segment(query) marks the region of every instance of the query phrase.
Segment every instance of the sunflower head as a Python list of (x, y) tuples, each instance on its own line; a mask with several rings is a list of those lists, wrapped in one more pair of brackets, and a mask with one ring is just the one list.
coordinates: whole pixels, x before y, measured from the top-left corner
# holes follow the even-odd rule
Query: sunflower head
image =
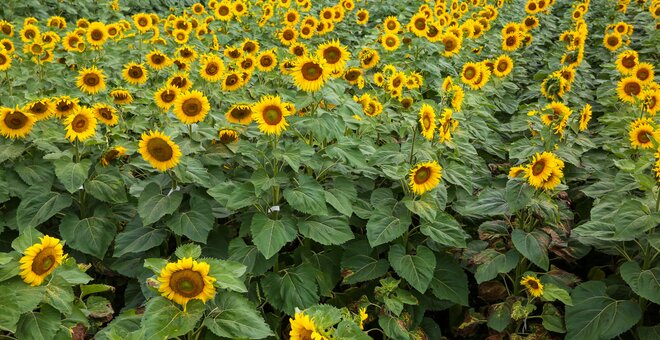
[(105, 89), (105, 77), (102, 70), (100, 70), (94, 66), (93, 67), (81, 69), (78, 76), (76, 85), (84, 92), (88, 94), (94, 94), (99, 92)]
[(65, 137), (72, 141), (78, 140), (79, 141), (83, 141), (93, 136), (94, 136), (97, 123), (97, 121), (91, 108), (80, 106), (70, 115), (65, 118), (64, 122), (66, 133)]
[(216, 55), (210, 55), (204, 59), (200, 66), (200, 73), (201, 77), (207, 81), (212, 82), (216, 82), (222, 79), (223, 74), (225, 70), (225, 66), (223, 61)]
[(346, 47), (342, 46), (338, 40), (332, 40), (319, 45), (317, 52), (317, 55), (325, 60), (327, 66), (330, 72), (339, 71), (343, 70), (347, 61), (350, 59), (350, 54), (347, 50)]
[(529, 184), (536, 188), (550, 190), (560, 183), (560, 180), (563, 176), (562, 170), (565, 164), (553, 154), (548, 152), (544, 152), (540, 154), (538, 152), (533, 158), (532, 162), (528, 165), (525, 175), (528, 180)]
[(130, 104), (133, 100), (133, 98), (130, 92), (124, 89), (116, 89), (110, 92), (110, 97), (112, 97), (115, 104)]
[(643, 89), (641, 81), (633, 75), (625, 78), (618, 82), (617, 91), (618, 96), (623, 102), (634, 103), (637, 97), (641, 94)]
[(504, 77), (507, 75), (512, 71), (513, 67), (513, 61), (509, 56), (505, 55), (501, 55), (494, 63), (493, 72), (496, 76), (500, 77)]
[(147, 80), (147, 76), (148, 74), (146, 68), (141, 64), (136, 63), (132, 62), (125, 65), (122, 74), (125, 80), (131, 84), (137, 85), (144, 84)]
[(37, 286), (41, 285), (46, 277), (61, 264), (65, 256), (63, 252), (63, 245), (60, 240), (46, 235), (40, 238), (40, 243), (33, 244), (24, 251), (24, 255), (20, 260), (20, 275), (23, 281), (33, 286)]
[(592, 114), (592, 107), (591, 105), (587, 103), (583, 108), (580, 113), (579, 124), (579, 130), (582, 131), (586, 130), (589, 122), (591, 120)]
[(125, 148), (120, 146), (117, 146), (104, 153), (100, 160), (101, 165), (105, 167), (109, 165), (111, 161), (112, 161), (126, 154), (126, 150)]
[(629, 135), (631, 146), (635, 148), (649, 149), (654, 147), (654, 143), (657, 139), (658, 132), (654, 130), (653, 126), (647, 123), (643, 123), (633, 122), (631, 128)]
[(220, 129), (218, 134), (220, 143), (224, 144), (237, 143), (238, 141), (238, 134), (236, 130), (230, 129)]
[(306, 92), (315, 92), (321, 89), (321, 88), (330, 77), (330, 71), (325, 60), (316, 56), (307, 56), (298, 59), (292, 73), (295, 84), (298, 88)]
[(230, 109), (226, 112), (225, 116), (228, 121), (232, 123), (243, 124), (248, 124), (252, 122), (252, 107), (247, 104), (242, 104), (238, 103), (240, 104), (235, 104), (230, 107)]
[(173, 105), (177, 97), (180, 92), (179, 88), (169, 84), (157, 90), (154, 95), (154, 99), (158, 107), (166, 111)]
[(423, 104), (420, 110), (419, 115), (419, 121), (421, 128), (421, 133), (426, 139), (431, 140), (433, 139), (436, 126), (435, 111), (432, 106), (427, 104)]
[(182, 154), (178, 145), (171, 140), (170, 137), (165, 135), (158, 131), (150, 131), (142, 134), (139, 144), (139, 151), (143, 158), (149, 162), (153, 167), (162, 172), (174, 167), (178, 164)]
[(27, 104), (23, 107), (23, 111), (27, 111), (29, 113), (34, 117), (35, 121), (44, 120), (49, 118), (52, 116), (54, 109), (54, 105), (51, 99), (47, 98), (45, 98), (38, 100), (34, 101)]
[(264, 51), (257, 56), (257, 62), (256, 66), (259, 70), (264, 72), (268, 72), (274, 69), (277, 65), (277, 58), (275, 54), (272, 50), (267, 50), (269, 51)]
[(534, 297), (540, 297), (543, 295), (543, 291), (544, 287), (540, 280), (533, 276), (527, 276), (523, 277), (520, 282), (520, 284), (524, 286), (527, 289), (528, 293)]
[(265, 96), (257, 103), (252, 106), (252, 119), (258, 123), (260, 131), (268, 135), (273, 134), (278, 135), (285, 130), (288, 125), (285, 119), (285, 117), (289, 112), (279, 96)]
[(290, 325), (291, 329), (289, 335), (291, 340), (320, 340), (327, 339), (319, 332), (323, 332), (316, 325), (313, 319), (309, 317), (309, 316), (302, 312), (297, 312), (294, 318), (290, 320)]
[(29, 134), (35, 122), (35, 119), (32, 114), (17, 107), (15, 109), (5, 108), (0, 108), (0, 134), (11, 139), (23, 138)]
[(415, 194), (420, 195), (435, 188), (440, 183), (442, 176), (442, 167), (435, 161), (419, 163), (410, 170), (409, 177), (409, 184), (411, 189)]
[(605, 35), (603, 39), (603, 45), (609, 50), (613, 52), (617, 50), (618, 48), (622, 46), (622, 39), (621, 35), (615, 32), (612, 32)]
[(110, 105), (101, 103), (98, 103), (93, 106), (94, 116), (99, 120), (105, 124), (109, 126), (113, 126), (117, 124), (119, 119), (116, 109)]
[(236, 72), (231, 72), (227, 74), (226, 74), (222, 82), (222, 90), (225, 91), (233, 91), (239, 88), (244, 85), (243, 79), (240, 73)]
[(79, 103), (79, 98), (72, 98), (68, 96), (61, 96), (53, 100), (54, 108), (53, 113), (59, 118), (63, 118), (69, 115), (76, 110), (79, 106), (78, 101)]
[(158, 277), (159, 284), (159, 291), (161, 295), (185, 307), (188, 302), (193, 299), (198, 299), (205, 302), (211, 299), (215, 296), (216, 290), (213, 283), (217, 280), (209, 275), (210, 267), (209, 263), (194, 260), (191, 258), (183, 258), (174, 263), (168, 263), (161, 271)]

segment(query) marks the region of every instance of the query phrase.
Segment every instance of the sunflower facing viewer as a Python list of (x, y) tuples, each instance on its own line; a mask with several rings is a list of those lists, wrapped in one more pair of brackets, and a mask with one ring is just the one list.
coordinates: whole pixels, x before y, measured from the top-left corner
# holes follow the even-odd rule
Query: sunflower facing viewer
[(20, 266), (20, 275), (23, 281), (33, 286), (37, 286), (41, 285), (46, 277), (61, 264), (65, 256), (63, 252), (63, 245), (60, 240), (46, 235), (40, 238), (41, 243), (36, 243), (29, 247), (24, 252), (24, 256), (19, 260)]
[(198, 299), (205, 302), (211, 299), (215, 296), (216, 290), (212, 283), (217, 280), (209, 275), (210, 267), (208, 263), (194, 260), (191, 258), (183, 258), (174, 263), (169, 263), (163, 267), (158, 278), (160, 283), (159, 292), (165, 297), (183, 306), (185, 311), (187, 302), (193, 299)]
[(178, 145), (171, 140), (170, 137), (165, 135), (158, 131), (149, 131), (149, 133), (143, 133), (139, 144), (139, 151), (143, 158), (149, 162), (153, 167), (162, 172), (174, 167), (178, 164), (182, 154)]

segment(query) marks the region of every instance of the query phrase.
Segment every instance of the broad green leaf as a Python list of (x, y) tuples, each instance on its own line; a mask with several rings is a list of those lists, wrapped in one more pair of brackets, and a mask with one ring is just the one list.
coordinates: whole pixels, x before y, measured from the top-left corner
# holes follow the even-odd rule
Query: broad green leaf
[(69, 258), (64, 261), (63, 264), (56, 268), (52, 275), (53, 275), (53, 280), (61, 280), (63, 283), (63, 285), (78, 285), (85, 284), (91, 281), (93, 278), (87, 274), (79, 267), (74, 259)]
[(60, 224), (60, 233), (67, 242), (68, 246), (84, 253), (92, 255), (100, 259), (103, 258), (109, 246), (112, 242), (116, 234), (116, 226), (112, 222), (105, 218), (101, 217), (90, 217), (80, 220), (77, 216), (71, 215), (66, 215), (62, 220)]
[(187, 243), (176, 247), (175, 254), (178, 259), (190, 258), (195, 259), (200, 258), (202, 251), (201, 247), (197, 244), (191, 243)]
[(510, 250), (505, 254), (496, 251), (492, 249), (486, 249), (474, 257), (473, 261), (480, 263), (475, 274), (475, 278), (478, 284), (494, 279), (499, 273), (506, 273), (512, 270), (518, 264), (519, 256), (517, 251), (513, 249)]
[(236, 238), (229, 242), (229, 256), (228, 260), (239, 262), (247, 267), (247, 271), (253, 275), (261, 275), (271, 268), (277, 258), (274, 257), (267, 259), (262, 255), (255, 245), (247, 245), (243, 239), (239, 238)]
[(138, 253), (156, 247), (164, 242), (168, 234), (167, 230), (160, 228), (144, 227), (140, 227), (132, 230), (122, 232), (118, 234), (115, 240), (115, 245), (113, 255), (113, 257), (120, 257), (125, 254), (130, 253)]
[(378, 323), (385, 333), (389, 338), (396, 339), (406, 340), (411, 339), (408, 329), (406, 329), (405, 325), (406, 323), (392, 316), (385, 314), (379, 316)]
[(31, 311), (37, 307), (42, 300), (45, 292), (44, 286), (33, 287), (27, 284), (20, 278), (16, 278), (0, 283), (0, 301), (5, 301), (9, 300), (13, 302), (17, 311), (21, 314)]
[(186, 312), (183, 312), (177, 304), (163, 297), (159, 296), (148, 300), (142, 321), (141, 326), (147, 336), (146, 339), (159, 339), (175, 337), (183, 335), (193, 330), (203, 314), (205, 309), (204, 303), (199, 300), (192, 300), (187, 303)]
[(257, 198), (253, 184), (248, 182), (248, 183), (239, 184), (232, 182), (226, 182), (224, 183), (220, 183), (213, 187), (207, 190), (207, 193), (223, 206), (231, 210), (236, 210), (253, 205), (257, 202)]
[(344, 177), (338, 177), (334, 179), (333, 188), (329, 189), (325, 192), (325, 201), (342, 214), (349, 217), (353, 214), (353, 205), (357, 197), (357, 191), (353, 183), (348, 179)]
[(554, 284), (550, 283), (546, 283), (543, 288), (543, 292), (542, 299), (545, 301), (553, 301), (558, 300), (568, 306), (572, 305), (572, 299), (567, 291)]
[(15, 333), (16, 331), (17, 324), (21, 316), (16, 303), (10, 299), (4, 298), (6, 299), (0, 299), (0, 308), (3, 312), (0, 315), (0, 330)]
[(278, 273), (268, 272), (261, 280), (263, 290), (267, 299), (271, 305), (289, 315), (293, 316), (295, 312), (295, 308), (305, 309), (317, 303), (319, 299), (318, 290), (314, 275), (314, 269), (308, 265), (301, 265), (294, 269), (286, 269), (281, 277)]
[(656, 326), (646, 327), (639, 327), (638, 330), (639, 339), (642, 340), (655, 340), (660, 338), (660, 325), (654, 325)]
[(190, 201), (191, 210), (184, 212), (178, 211), (168, 220), (167, 225), (175, 234), (185, 236), (194, 241), (206, 244), (208, 235), (213, 228), (215, 220), (211, 206), (207, 201), (194, 195)]
[(629, 300), (620, 300), (614, 299), (607, 295), (605, 282), (600, 281), (588, 281), (576, 287), (572, 292), (573, 306), (566, 306), (566, 316), (567, 340), (593, 340), (614, 338), (633, 327), (640, 319), (642, 315), (638, 304)]
[(436, 266), (436, 259), (433, 252), (428, 248), (424, 246), (418, 246), (415, 255), (406, 254), (405, 248), (399, 244), (391, 246), (388, 257), (390, 263), (399, 276), (405, 279), (409, 284), (422, 293), (426, 291), (433, 277)]
[(181, 191), (174, 191), (167, 194), (161, 194), (161, 187), (155, 183), (150, 183), (145, 187), (138, 200), (138, 212), (143, 221), (143, 224), (146, 226), (156, 222), (166, 215), (171, 214), (176, 211), (182, 201), (183, 195)]
[(525, 181), (517, 179), (510, 179), (506, 185), (505, 193), (505, 197), (507, 204), (509, 208), (509, 213), (514, 213), (527, 206), (530, 202), (536, 190), (532, 187)]
[(40, 185), (36, 185), (31, 187), (25, 192), (16, 212), (16, 219), (19, 229), (34, 227), (38, 226), (65, 208), (69, 207), (72, 203), (71, 195), (52, 192), (44, 188)]
[(17, 325), (16, 336), (19, 339), (42, 340), (49, 340), (54, 338), (60, 323), (60, 313), (53, 308), (47, 305), (43, 305), (39, 312), (31, 311), (22, 315)]
[(40, 243), (40, 237), (43, 237), (43, 234), (34, 227), (24, 228), (18, 237), (12, 241), (11, 245), (13, 249), (20, 253), (22, 253), (31, 246), (36, 243)]
[(342, 216), (314, 216), (299, 222), (298, 227), (301, 234), (318, 242), (324, 245), (340, 245), (354, 238), (353, 232), (352, 232), (346, 217)]
[(210, 266), (209, 274), (216, 279), (215, 284), (219, 286), (220, 288), (243, 293), (247, 292), (247, 289), (244, 283), (244, 280), (240, 278), (246, 273), (247, 267), (239, 262), (214, 259), (203, 259), (204, 262), (207, 262)]
[(261, 314), (257, 312), (256, 307), (246, 298), (237, 293), (229, 292), (217, 294), (215, 300), (208, 303), (211, 311), (204, 320), (204, 325), (216, 335), (220, 337), (233, 338), (260, 339), (275, 335), (274, 334), (264, 320)]
[(56, 280), (54, 279), (49, 282), (45, 287), (45, 292), (44, 301), (64, 314), (67, 315), (71, 314), (73, 307), (73, 301), (75, 297), (72, 287), (65, 285), (65, 282), (61, 278)]
[(342, 257), (341, 264), (345, 284), (352, 284), (371, 280), (383, 276), (389, 268), (389, 264), (387, 260), (373, 257), (373, 251), (367, 242), (362, 240), (351, 242), (346, 245), (346, 250)]
[(563, 315), (561, 315), (559, 311), (553, 304), (549, 303), (545, 303), (543, 307), (542, 315), (541, 316), (543, 321), (542, 323), (545, 329), (552, 332), (562, 333), (566, 332), (565, 324)]
[(519, 229), (514, 229), (512, 233), (512, 242), (516, 249), (525, 257), (545, 271), (547, 271), (549, 267), (549, 260), (547, 250), (550, 243), (550, 236), (543, 232), (535, 230), (530, 233), (527, 233)]
[(429, 286), (434, 296), (443, 300), (448, 300), (464, 306), (468, 306), (468, 295), (469, 293), (467, 276), (459, 264), (454, 258), (447, 254), (441, 254), (436, 256), (436, 268), (433, 277)]
[(402, 201), (411, 212), (421, 217), (427, 221), (435, 221), (438, 210), (438, 203), (436, 198), (432, 195), (422, 195), (415, 199), (407, 197)]
[(366, 226), (367, 232), (367, 238), (372, 247), (387, 243), (399, 237), (405, 233), (412, 222), (408, 209), (402, 204), (396, 203), (392, 210), (376, 210), (369, 219)]
[(328, 215), (325, 197), (325, 192), (322, 186), (311, 177), (306, 175), (299, 175), (297, 181), (299, 185), (295, 188), (288, 188), (284, 190), (283, 195), (286, 200), (294, 209), (307, 214), (314, 215)]
[(651, 269), (646, 270), (642, 270), (637, 262), (633, 261), (629, 261), (620, 266), (620, 272), (622, 277), (635, 293), (644, 298), (657, 304), (660, 304), (660, 267), (657, 266)]
[(127, 201), (125, 184), (122, 179), (119, 171), (116, 168), (111, 167), (102, 170), (96, 169), (97, 174), (93, 175), (85, 184), (85, 191), (97, 199), (109, 203), (123, 203)]
[(344, 320), (337, 325), (335, 334), (335, 338), (338, 339), (364, 340), (368, 340), (373, 339), (359, 328), (359, 327), (355, 322), (347, 321), (349, 320)]
[(61, 158), (54, 163), (55, 167), (55, 173), (57, 177), (69, 193), (73, 193), (79, 190), (87, 179), (90, 167), (91, 167), (91, 160), (87, 159), (84, 159), (77, 163), (68, 158)]
[(313, 319), (316, 326), (321, 329), (326, 329), (335, 325), (340, 321), (342, 316), (342, 312), (339, 308), (326, 304), (319, 304), (309, 308), (305, 310), (306, 315), (308, 315)]
[(469, 236), (460, 226), (458, 222), (450, 215), (441, 211), (437, 213), (436, 218), (432, 221), (425, 222), (420, 226), (420, 230), (424, 235), (428, 236), (436, 242), (449, 247), (466, 248), (466, 240)]
[(505, 197), (504, 189), (495, 189), (489, 188), (482, 191), (476, 200), (472, 199), (466, 202), (462, 202), (465, 206), (454, 206), (457, 212), (466, 217), (475, 217), (479, 218), (486, 217), (505, 215), (508, 213), (509, 209)]
[(511, 321), (511, 305), (507, 302), (503, 302), (490, 306), (488, 313), (488, 319), (487, 323), (488, 327), (498, 332), (502, 332), (509, 325)]
[(253, 238), (254, 243), (262, 254), (268, 259), (275, 255), (285, 244), (295, 239), (296, 235), (295, 223), (292, 219), (285, 216), (278, 220), (274, 220), (261, 213), (258, 213), (253, 216), (250, 228)]
[(81, 292), (81, 298), (82, 298), (88, 295), (105, 292), (110, 291), (114, 292), (115, 288), (112, 286), (104, 284), (90, 284), (88, 285), (82, 285), (80, 286)]

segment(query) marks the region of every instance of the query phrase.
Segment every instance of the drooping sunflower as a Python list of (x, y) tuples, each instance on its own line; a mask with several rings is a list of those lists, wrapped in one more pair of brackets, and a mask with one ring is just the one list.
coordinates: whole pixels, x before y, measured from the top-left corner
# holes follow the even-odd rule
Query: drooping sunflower
[(5, 108), (0, 108), (0, 133), (5, 137), (13, 139), (23, 138), (29, 134), (35, 122), (35, 118), (31, 114), (16, 107), (15, 109)]
[(136, 85), (144, 84), (147, 80), (148, 72), (143, 64), (139, 64), (134, 62), (130, 62), (124, 66), (122, 73), (124, 79), (131, 84)]
[(109, 94), (112, 99), (113, 97), (113, 102), (120, 105), (124, 104), (128, 104), (132, 103), (133, 99), (133, 98), (130, 92), (124, 89), (114, 89)]
[(31, 114), (36, 121), (44, 120), (49, 118), (52, 116), (54, 109), (54, 105), (51, 99), (47, 98), (43, 98), (29, 103), (24, 106), (22, 110)]
[(210, 110), (210, 105), (206, 96), (200, 91), (193, 90), (188, 92), (182, 93), (176, 98), (174, 105), (174, 113), (179, 120), (185, 124), (191, 124), (203, 121)]
[(535, 277), (531, 276), (527, 276), (523, 277), (520, 282), (520, 284), (524, 286), (526, 288), (530, 295), (537, 298), (542, 296), (544, 291), (544, 287), (540, 280)]
[(101, 165), (105, 167), (109, 165), (111, 161), (123, 156), (127, 153), (125, 148), (120, 146), (116, 146), (111, 149), (103, 154), (103, 155), (99, 161)]
[(297, 312), (292, 320), (290, 317), (290, 325), (291, 329), (289, 335), (291, 340), (325, 340), (326, 338), (318, 332), (320, 332), (313, 320), (307, 315), (302, 312)]
[(162, 172), (163, 172), (176, 166), (179, 162), (182, 154), (178, 145), (172, 141), (169, 137), (158, 131), (151, 131), (147, 132), (144, 132), (139, 143), (139, 151), (143, 158), (149, 162), (153, 167)]
[(233, 91), (239, 88), (244, 85), (243, 80), (240, 73), (236, 72), (232, 72), (227, 74), (226, 74), (222, 82), (222, 90), (225, 91)]
[(431, 106), (427, 104), (423, 104), (420, 110), (419, 115), (419, 122), (422, 130), (421, 133), (427, 140), (433, 140), (434, 134), (436, 127), (435, 110)]
[(629, 76), (619, 81), (617, 87), (617, 92), (618, 96), (623, 102), (634, 103), (636, 98), (641, 94), (642, 90), (642, 85), (640, 81), (634, 76)]
[(159, 291), (161, 295), (183, 306), (185, 311), (187, 303), (193, 299), (198, 299), (205, 302), (213, 298), (216, 294), (216, 290), (213, 284), (216, 279), (209, 275), (210, 267), (208, 263), (194, 260), (189, 257), (178, 260), (176, 263), (169, 263), (163, 267), (158, 277), (158, 281), (160, 282)]
[(588, 126), (588, 124), (592, 116), (592, 107), (591, 105), (587, 103), (583, 108), (580, 113), (579, 126), (579, 131), (585, 131)]
[(94, 112), (95, 117), (99, 120), (105, 124), (109, 126), (113, 126), (117, 124), (119, 119), (116, 109), (110, 105), (102, 103), (96, 103), (92, 108)]
[(327, 65), (330, 72), (342, 71), (345, 67), (346, 63), (350, 58), (350, 54), (347, 50), (346, 47), (341, 45), (339, 41), (335, 39), (324, 43), (318, 46), (316, 54), (320, 57), (324, 59)]
[(381, 46), (387, 51), (393, 51), (397, 50), (400, 46), (400, 42), (399, 37), (395, 34), (390, 33), (386, 33), (380, 38)]
[(453, 118), (453, 113), (451, 109), (445, 108), (439, 122), (440, 124), (438, 130), (440, 142), (450, 141), (452, 137), (452, 133), (458, 128), (458, 121)]
[(643, 92), (641, 97), (642, 101), (642, 109), (646, 112), (653, 116), (655, 115), (660, 108), (660, 88), (655, 90), (647, 90)]
[(246, 125), (252, 123), (252, 109), (250, 105), (246, 104), (235, 104), (226, 112), (225, 116), (228, 121), (232, 123), (242, 124)]
[(513, 67), (513, 61), (509, 56), (505, 55), (501, 55), (494, 63), (493, 73), (498, 77), (504, 77), (510, 73), (512, 71)]
[(654, 79), (654, 65), (645, 62), (641, 62), (633, 69), (632, 74), (639, 80), (642, 85), (650, 84)]
[(603, 39), (603, 45), (609, 50), (613, 52), (617, 50), (618, 48), (622, 46), (622, 40), (621, 35), (615, 32), (612, 32), (605, 35)]
[(41, 285), (46, 277), (61, 264), (65, 257), (63, 250), (63, 245), (59, 239), (47, 235), (40, 238), (41, 243), (36, 243), (29, 247), (24, 252), (24, 256), (19, 260), (20, 266), (20, 275), (24, 282), (33, 286), (37, 286)]
[(359, 54), (359, 55), (361, 67), (368, 70), (376, 66), (380, 60), (380, 57), (377, 51), (373, 49), (369, 48), (364, 48)]
[(260, 53), (257, 58), (256, 68), (263, 72), (268, 72), (276, 68), (277, 64), (277, 58), (273, 50), (267, 50)]
[(523, 165), (518, 165), (520, 166), (514, 166), (510, 168), (508, 175), (509, 178), (515, 178), (523, 174), (527, 171), (527, 167)]
[(174, 103), (177, 97), (180, 92), (179, 88), (169, 84), (157, 90), (154, 94), (154, 99), (157, 106), (165, 111), (169, 110), (169, 109)]
[(200, 65), (200, 76), (207, 81), (212, 82), (216, 82), (221, 80), (225, 69), (224, 62), (216, 55), (210, 55), (205, 57)]
[(162, 52), (158, 50), (154, 50), (146, 55), (146, 60), (148, 64), (152, 69), (157, 70), (161, 70), (168, 66), (171, 62), (170, 58)]
[(79, 99), (77, 98), (72, 98), (68, 96), (62, 96), (53, 99), (54, 109), (53, 114), (58, 118), (64, 118), (72, 113), (78, 108), (79, 104), (78, 105)]
[(188, 78), (188, 73), (179, 72), (174, 74), (168, 78), (167, 83), (168, 84), (178, 88), (181, 91), (186, 91), (192, 87), (193, 85), (192, 81)]
[(238, 142), (238, 134), (236, 130), (230, 129), (220, 129), (218, 134), (220, 143), (225, 144), (235, 143)]
[(105, 76), (102, 70), (99, 70), (96, 66), (92, 66), (92, 67), (81, 69), (77, 78), (76, 86), (82, 91), (88, 94), (95, 94), (105, 89)]
[(540, 153), (542, 154), (536, 153), (533, 157), (532, 162), (528, 165), (528, 169), (526, 175), (530, 184), (531, 185), (537, 188), (543, 187), (543, 182), (547, 180), (552, 174), (553, 169), (556, 165), (556, 160), (555, 156), (551, 153), (547, 152)]
[(325, 83), (329, 79), (330, 73), (324, 59), (314, 56), (308, 56), (297, 59), (292, 74), (296, 87), (306, 92), (317, 92)]
[(252, 119), (258, 123), (260, 131), (268, 135), (274, 134), (278, 135), (285, 130), (288, 125), (285, 119), (285, 117), (289, 112), (279, 96), (265, 96), (260, 99), (261, 100), (252, 106)]
[(649, 149), (654, 147), (654, 141), (656, 141), (658, 136), (658, 132), (654, 130), (653, 126), (647, 123), (636, 124), (634, 122), (631, 127), (629, 134), (630, 143), (633, 148)]
[(409, 184), (410, 188), (415, 194), (420, 195), (435, 188), (440, 182), (442, 178), (442, 167), (435, 161), (417, 163), (410, 171), (409, 176), (410, 177)]
[(73, 142), (77, 139), (79, 141), (83, 141), (93, 136), (94, 136), (97, 123), (97, 121), (91, 108), (80, 106), (70, 115), (63, 121), (66, 131), (66, 138)]

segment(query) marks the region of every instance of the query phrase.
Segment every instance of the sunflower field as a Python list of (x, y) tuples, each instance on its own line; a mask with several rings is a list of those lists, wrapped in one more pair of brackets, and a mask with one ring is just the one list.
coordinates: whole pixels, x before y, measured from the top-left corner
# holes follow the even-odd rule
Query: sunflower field
[(660, 85), (653, 72), (660, 59), (660, 0), (165, 0), (3, 0), (0, 9), (0, 339), (292, 339), (296, 340), (385, 339), (423, 340), (446, 339), (660, 339), (660, 181)]

